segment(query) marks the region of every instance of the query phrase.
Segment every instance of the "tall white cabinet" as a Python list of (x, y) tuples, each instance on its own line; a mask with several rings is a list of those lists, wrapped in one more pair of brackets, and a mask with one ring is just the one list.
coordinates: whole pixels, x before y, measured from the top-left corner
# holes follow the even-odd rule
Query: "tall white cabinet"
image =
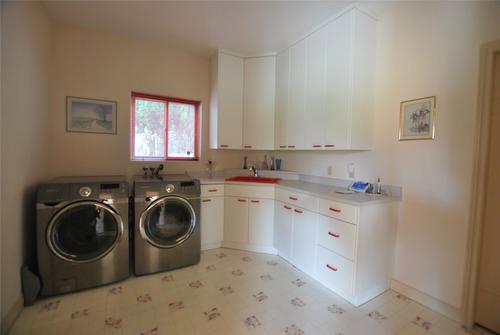
[(372, 140), (373, 98), (373, 82), (375, 67), (376, 35), (376, 20), (355, 7), (291, 47), (277, 55), (276, 104), (277, 108), (276, 123), (276, 149), (296, 149), (309, 150), (328, 149), (361, 150), (370, 149)]

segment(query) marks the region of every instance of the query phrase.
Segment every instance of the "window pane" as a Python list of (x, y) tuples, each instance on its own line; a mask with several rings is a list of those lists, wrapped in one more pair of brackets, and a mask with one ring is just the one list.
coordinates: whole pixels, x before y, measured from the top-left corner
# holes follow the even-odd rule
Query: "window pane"
[(135, 140), (134, 157), (163, 158), (165, 155), (165, 102), (161, 101), (155, 101), (146, 99), (136, 98), (135, 103)]
[(168, 121), (168, 157), (175, 158), (195, 158), (195, 106), (190, 104), (169, 102)]

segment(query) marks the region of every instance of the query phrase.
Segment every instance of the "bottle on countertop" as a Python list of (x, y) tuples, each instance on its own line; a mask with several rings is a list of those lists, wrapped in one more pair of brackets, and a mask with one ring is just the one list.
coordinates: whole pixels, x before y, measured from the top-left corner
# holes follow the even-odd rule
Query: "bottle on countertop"
[(267, 155), (264, 155), (264, 159), (261, 164), (261, 170), (268, 170), (269, 168), (267, 160)]
[(270, 170), (275, 170), (275, 159), (273, 155), (271, 158), (271, 161)]
[(248, 166), (247, 162), (248, 158), (247, 156), (244, 156), (244, 160), (243, 167), (244, 170), (248, 170)]

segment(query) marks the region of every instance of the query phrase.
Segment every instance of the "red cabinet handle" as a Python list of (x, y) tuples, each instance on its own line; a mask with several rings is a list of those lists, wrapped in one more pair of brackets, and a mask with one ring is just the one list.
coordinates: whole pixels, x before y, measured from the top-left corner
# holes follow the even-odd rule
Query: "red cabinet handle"
[(215, 189), (209, 189), (208, 192), (216, 192), (219, 190)]
[(246, 199), (238, 199), (238, 202), (246, 202)]
[(294, 211), (297, 213), (302, 214), (303, 212), (303, 211), (295, 209)]
[(294, 148), (297, 146), (293, 145), (288, 145), (288, 148)]
[(279, 148), (286, 148), (286, 145), (280, 145)]
[(331, 270), (335, 272), (339, 270), (338, 269), (328, 264), (326, 264), (326, 267)]
[(312, 145), (313, 148), (320, 148), (323, 146), (321, 145)]
[(229, 146), (225, 144), (221, 144), (220, 147), (223, 148), (228, 148)]
[(291, 210), (292, 208), (285, 205), (283, 207), (288, 210)]
[(252, 203), (260, 203), (260, 201), (258, 200), (251, 200)]
[(211, 202), (211, 199), (203, 199), (202, 202)]
[(296, 201), (299, 199), (296, 197), (289, 196), (289, 199), (292, 200)]
[(252, 148), (252, 145), (244, 145), (244, 148)]
[(331, 148), (336, 146), (333, 144), (325, 144), (324, 147), (327, 148)]
[(339, 213), (341, 212), (341, 209), (334, 208), (330, 207), (329, 210), (334, 212)]
[(336, 238), (339, 238), (341, 236), (339, 234), (331, 233), (333, 232), (328, 232), (328, 235), (332, 236)]

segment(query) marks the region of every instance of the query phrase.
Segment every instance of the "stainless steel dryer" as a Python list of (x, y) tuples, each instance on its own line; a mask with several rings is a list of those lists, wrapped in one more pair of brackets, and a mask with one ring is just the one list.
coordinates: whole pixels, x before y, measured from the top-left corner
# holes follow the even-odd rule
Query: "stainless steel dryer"
[(41, 295), (47, 296), (75, 291), (121, 280), (129, 277), (129, 249), (128, 218), (129, 188), (125, 177), (65, 177), (40, 185), (37, 194), (37, 255), (42, 284)]
[(153, 179), (141, 176), (134, 179), (135, 240), (134, 244), (135, 274), (141, 275), (174, 269), (198, 263), (200, 259), (200, 187), (199, 181), (193, 179), (186, 175), (163, 175), (162, 177)]

